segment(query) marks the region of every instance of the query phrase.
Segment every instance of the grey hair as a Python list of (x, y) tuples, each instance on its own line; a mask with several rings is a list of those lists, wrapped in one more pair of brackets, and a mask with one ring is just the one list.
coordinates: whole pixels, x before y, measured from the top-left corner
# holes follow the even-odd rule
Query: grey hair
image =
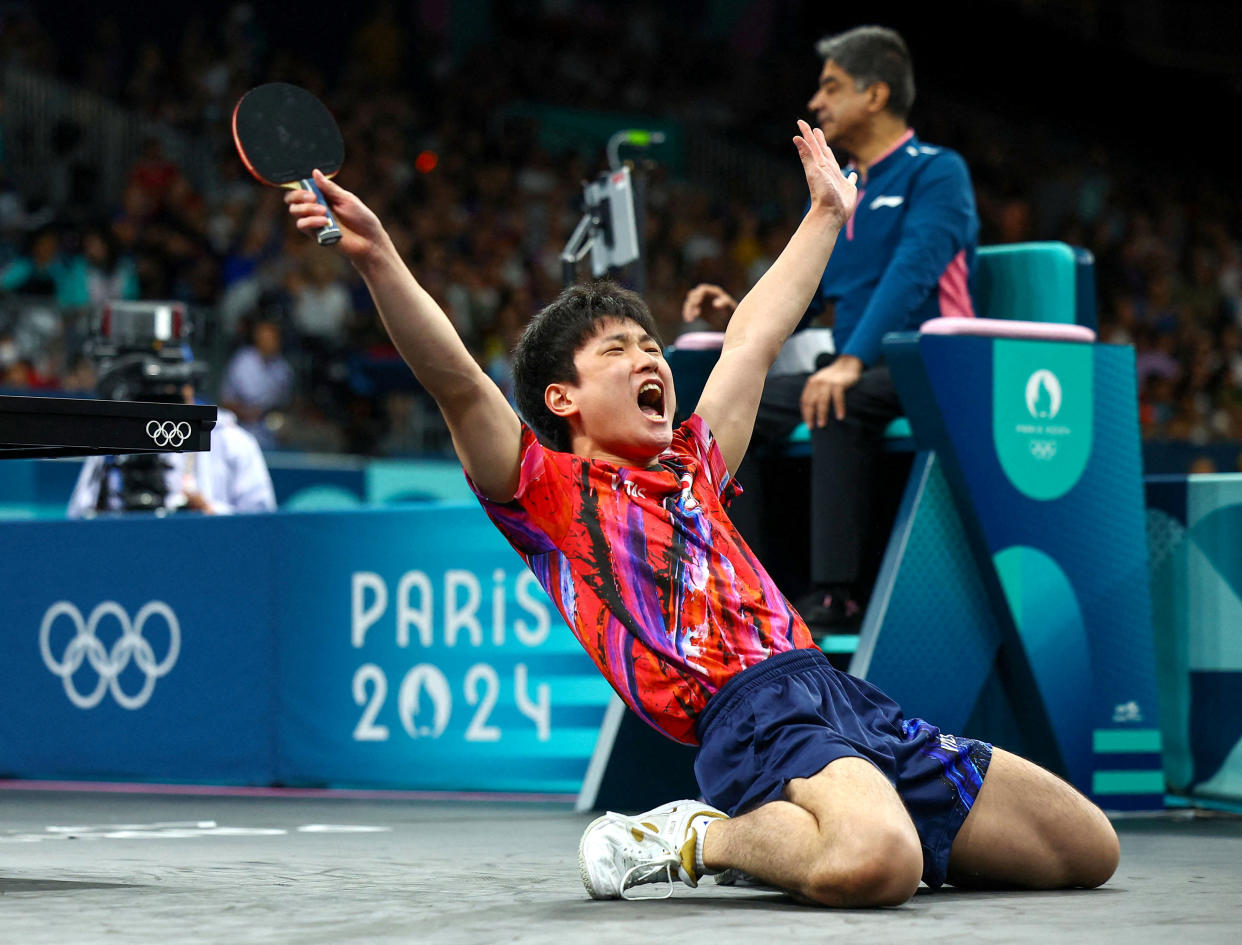
[(832, 60), (861, 87), (866, 88), (878, 82), (883, 82), (890, 88), (887, 110), (903, 120), (907, 118), (915, 98), (915, 86), (912, 61), (905, 40), (895, 30), (878, 26), (860, 26), (844, 32), (823, 37), (815, 45), (816, 52), (825, 61)]

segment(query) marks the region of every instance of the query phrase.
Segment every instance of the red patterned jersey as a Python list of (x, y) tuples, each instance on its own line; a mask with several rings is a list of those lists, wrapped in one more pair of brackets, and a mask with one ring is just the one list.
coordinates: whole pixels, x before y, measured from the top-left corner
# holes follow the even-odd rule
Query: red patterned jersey
[(816, 646), (804, 622), (789, 604), (728, 519), (724, 507), (739, 491), (705, 422), (695, 414), (675, 431), (672, 443), (651, 469), (636, 469), (547, 449), (524, 426), (520, 478), (515, 498), (501, 505), (479, 496), (485, 511), (533, 572), (587, 652), (624, 701), (652, 726), (678, 742), (696, 744), (694, 722), (709, 700), (732, 676), (778, 652)]

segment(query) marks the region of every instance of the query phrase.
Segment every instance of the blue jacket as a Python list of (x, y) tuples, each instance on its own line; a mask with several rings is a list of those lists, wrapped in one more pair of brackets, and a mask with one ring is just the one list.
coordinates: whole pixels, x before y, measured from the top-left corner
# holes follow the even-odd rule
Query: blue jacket
[(834, 339), (837, 353), (857, 356), (869, 367), (881, 360), (881, 340), (887, 332), (917, 329), (926, 319), (942, 315), (974, 315), (968, 287), (975, 265), (979, 228), (972, 184), (965, 161), (954, 151), (921, 143), (911, 131), (888, 153), (870, 167), (859, 183), (860, 194), (856, 212), (839, 235), (810, 313), (818, 314), (830, 300), (835, 302)]

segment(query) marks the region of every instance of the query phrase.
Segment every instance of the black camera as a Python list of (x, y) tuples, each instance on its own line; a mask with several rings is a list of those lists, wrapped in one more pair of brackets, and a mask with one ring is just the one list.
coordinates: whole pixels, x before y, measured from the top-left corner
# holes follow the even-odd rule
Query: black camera
[(119, 474), (119, 486), (117, 490), (123, 510), (127, 512), (152, 512), (163, 515), (167, 510), (168, 487), (165, 473), (173, 466), (163, 454), (135, 454), (117, 457), (109, 457), (106, 461), (101, 490), (109, 490), (117, 487), (112, 481), (111, 471), (114, 467)]
[(184, 304), (179, 302), (109, 302), (102, 306), (98, 333), (89, 343), (89, 353), (96, 365), (98, 398), (106, 400), (175, 403), (185, 403), (184, 385), (197, 385), (206, 374), (205, 365), (194, 361), (185, 340), (190, 332)]
[[(108, 302), (101, 308), (98, 334), (88, 342), (88, 354), (96, 364), (96, 394), (102, 400), (172, 403), (186, 403), (185, 385), (197, 386), (206, 374), (206, 365), (195, 361), (185, 341), (190, 329), (183, 302)], [(119, 473), (119, 494), (124, 510), (164, 512), (168, 493), (166, 473), (173, 466), (164, 455), (147, 453), (122, 456), (108, 460), (101, 489), (115, 488), (111, 468)]]

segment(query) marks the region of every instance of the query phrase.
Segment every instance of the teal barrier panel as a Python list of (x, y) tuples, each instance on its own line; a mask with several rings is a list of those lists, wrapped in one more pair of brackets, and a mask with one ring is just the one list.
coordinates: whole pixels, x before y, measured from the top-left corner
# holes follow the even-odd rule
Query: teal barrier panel
[(63, 519), (81, 467), (82, 459), (29, 459), (21, 460), (7, 459), (0, 463), (0, 523), (8, 520)]
[[(430, 457), (411, 459), (368, 459), (339, 455), (269, 452), (266, 457), (279, 509), (294, 511), (348, 510), (364, 506), (409, 503), (463, 502), (473, 500), (458, 462), (454, 458)], [(63, 519), (80, 471), (82, 459), (7, 460), (0, 464), (0, 521)]]
[(5, 632), (0, 635), (0, 774), (11, 777), (379, 787), (459, 791), (518, 791), (574, 795), (580, 789), (611, 691), (532, 577), (475, 503), (224, 517), (110, 518), (84, 522), (17, 522), (4, 525), (8, 554), (0, 582)]
[(1227, 475), (1157, 476), (1147, 478), (1147, 530), (1151, 556), (1153, 612), (1165, 748), (1165, 774), (1171, 791), (1195, 799), (1242, 803), (1242, 475)]
[(535, 580), (476, 504), (448, 504), (425, 509), (291, 515), (276, 521), (280, 554), (276, 582), (281, 591), (279, 779), (283, 782), (481, 790), (578, 792), (611, 692)]
[[(938, 704), (947, 719), (967, 719), (964, 733), (1014, 746), (1067, 777), (1107, 809), (1154, 809), (1163, 805), (1164, 785), (1135, 389), (1132, 349), (1117, 346), (931, 335), (889, 335), (884, 348), (918, 445), (935, 451), (936, 462), (923, 483), (926, 497), (901, 523), (908, 541), (885, 562), (879, 594), (890, 603), (888, 619), (864, 625), (855, 669), (906, 705)], [(921, 575), (917, 554), (937, 532), (950, 539), (955, 550), (932, 557)], [(901, 580), (933, 582), (917, 611)]]

